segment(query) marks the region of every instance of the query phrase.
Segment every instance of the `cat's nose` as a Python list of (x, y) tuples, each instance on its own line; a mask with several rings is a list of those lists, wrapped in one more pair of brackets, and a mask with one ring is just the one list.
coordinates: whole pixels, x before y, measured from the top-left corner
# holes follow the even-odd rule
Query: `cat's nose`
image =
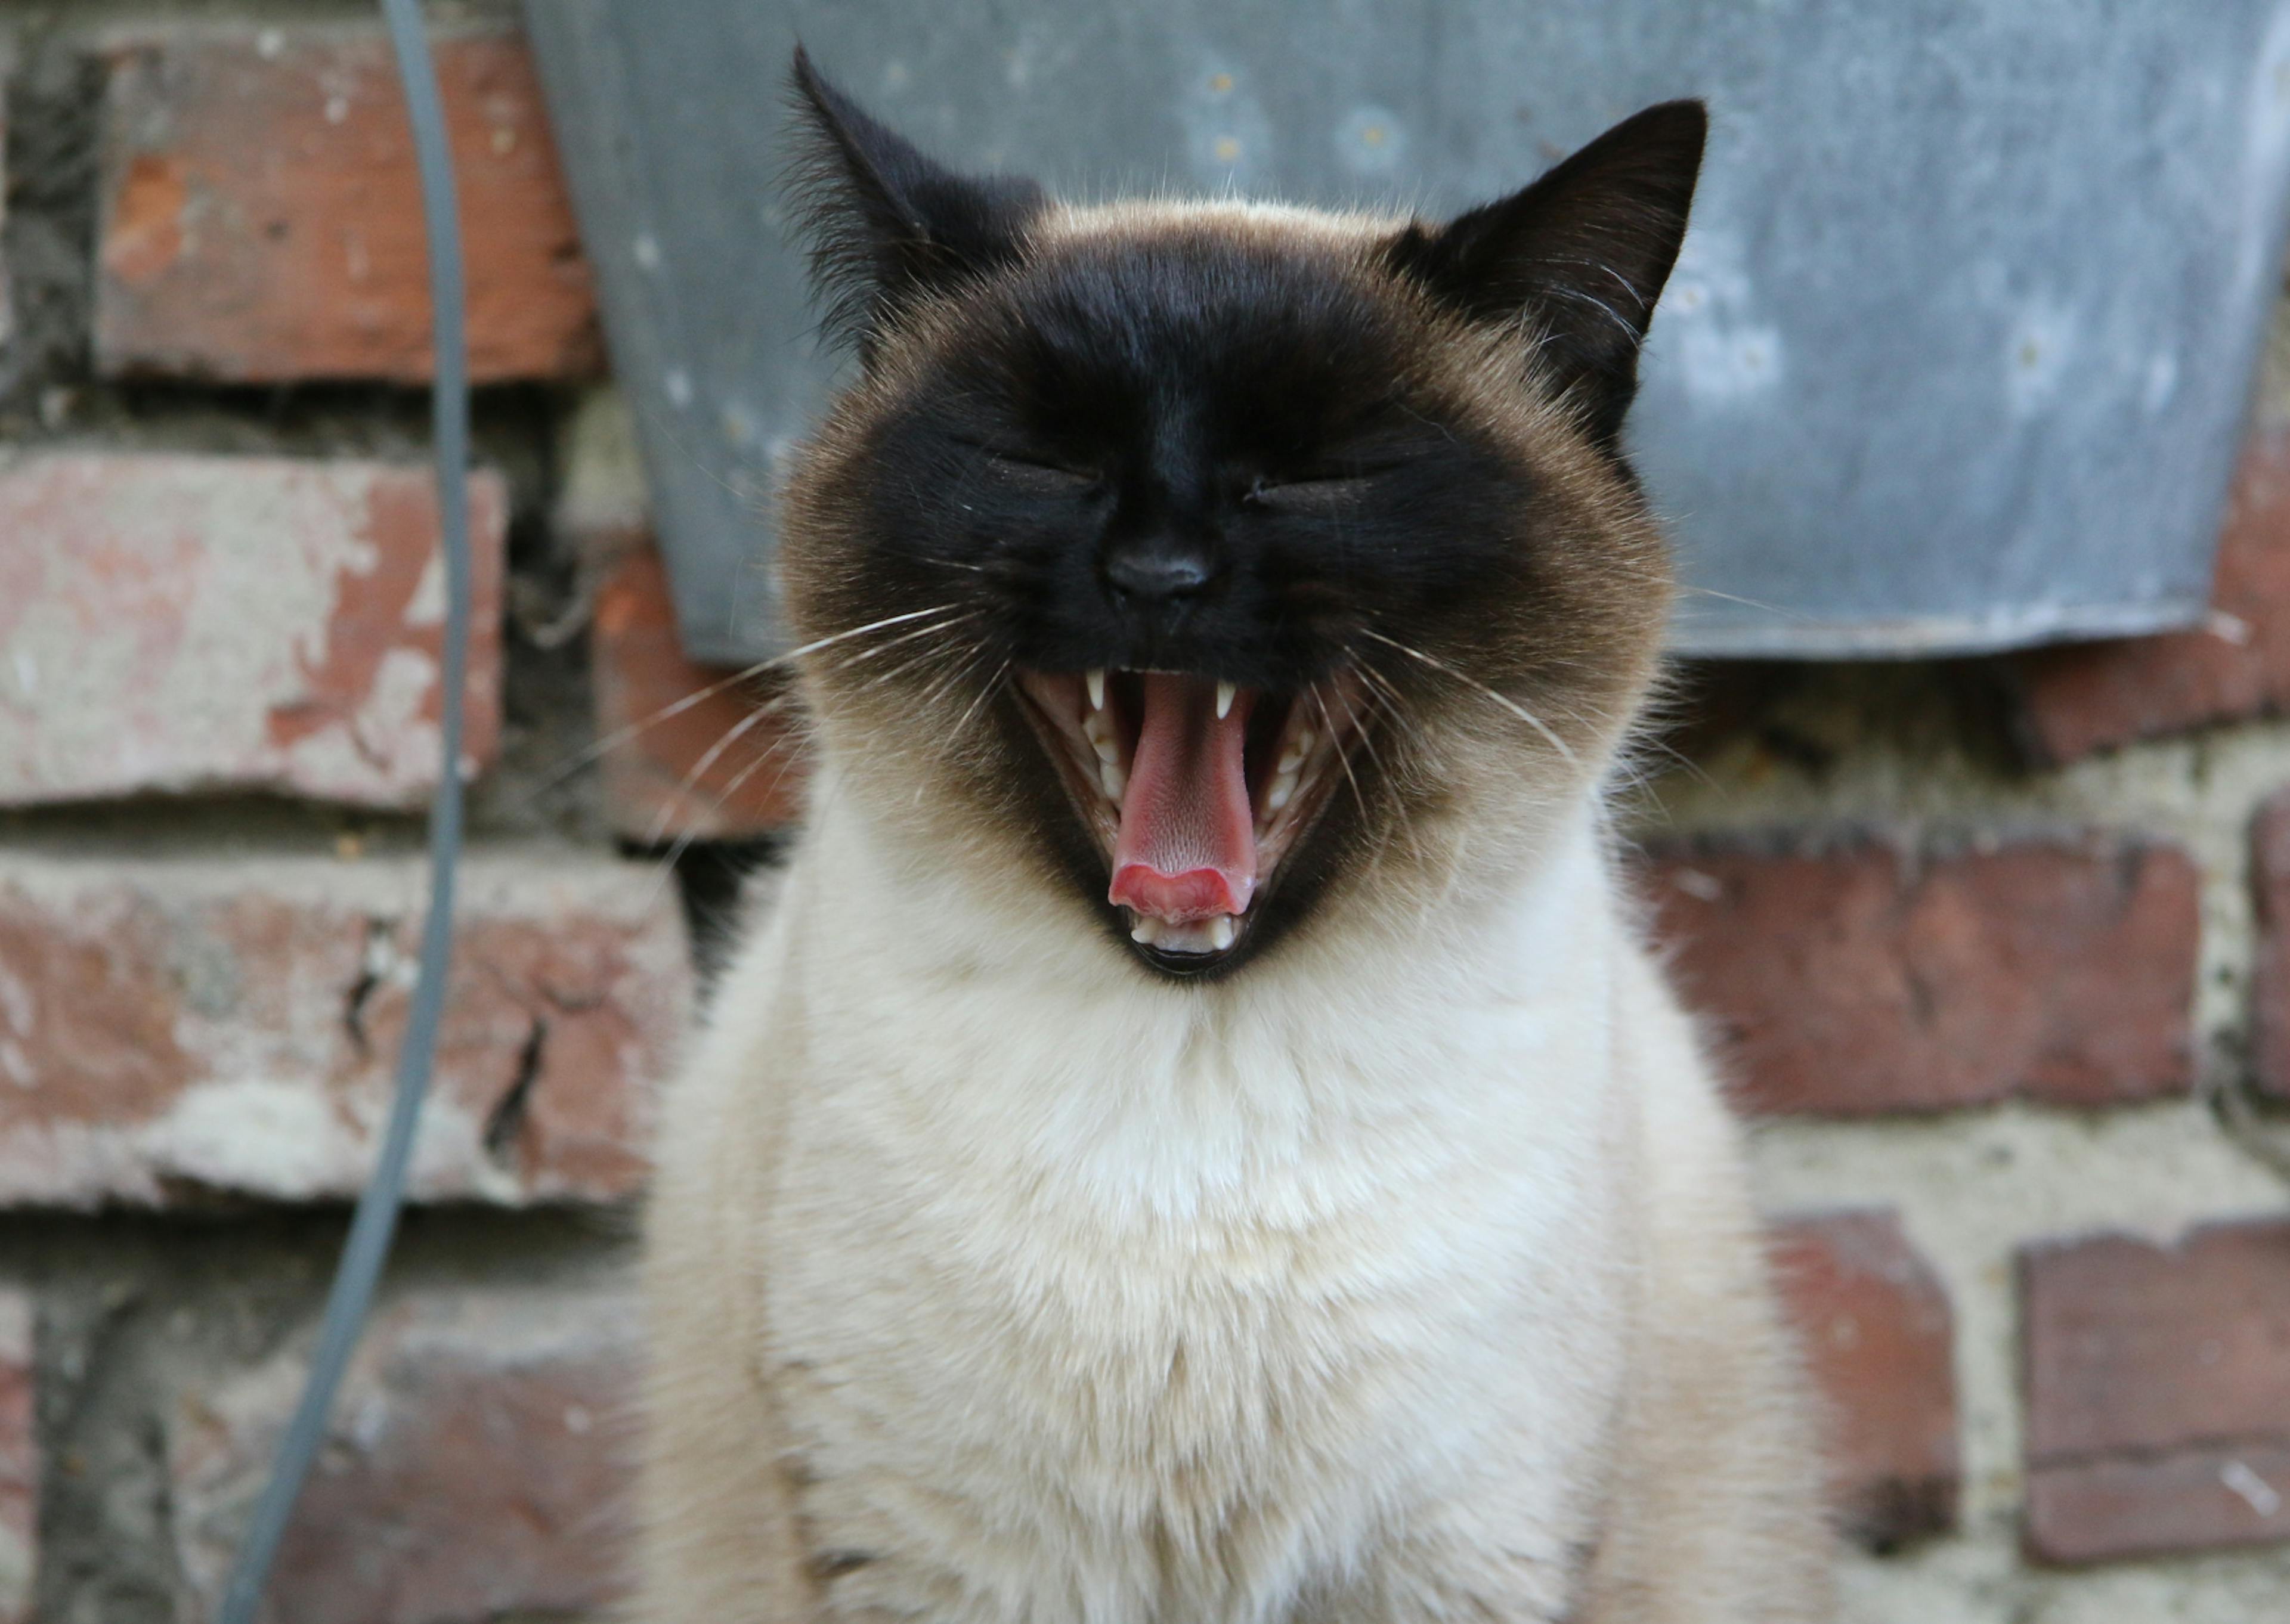
[(1103, 563), (1105, 580), (1116, 592), (1141, 605), (1159, 604), (1197, 596), (1208, 587), (1214, 576), (1213, 562), (1201, 549), (1166, 545), (1124, 548), (1111, 551)]

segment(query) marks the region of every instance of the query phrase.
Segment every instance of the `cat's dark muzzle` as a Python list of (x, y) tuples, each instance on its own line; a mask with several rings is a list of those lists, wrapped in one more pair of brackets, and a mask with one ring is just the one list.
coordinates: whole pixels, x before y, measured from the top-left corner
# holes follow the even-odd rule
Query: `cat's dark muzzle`
[(1285, 693), (1185, 672), (1096, 668), (1076, 673), (1022, 672), (1018, 685), (1022, 707), (1106, 868), (1105, 898), (1140, 956), (1167, 974), (1192, 975), (1229, 965), (1244, 953), (1265, 900), (1277, 889), (1287, 858), (1308, 837), (1335, 788), (1352, 771), (1349, 754), (1365, 725), (1359, 680), (1346, 668)]

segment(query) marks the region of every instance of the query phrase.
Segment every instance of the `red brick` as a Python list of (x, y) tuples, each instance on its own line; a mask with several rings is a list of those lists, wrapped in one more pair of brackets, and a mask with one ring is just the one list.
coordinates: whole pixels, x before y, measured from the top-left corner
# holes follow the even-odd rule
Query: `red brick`
[(2191, 1008), (2198, 931), (2197, 869), (2182, 851), (2154, 844), (2025, 842), (1990, 851), (1910, 860), (1875, 844), (1806, 855), (1725, 849), (1669, 852), (1652, 862), (1650, 879), (1660, 936), (1675, 949), (1674, 977), (1688, 1004), (1708, 1017), (1742, 1104), (1756, 1110), (1850, 1116), (1968, 1106), (2018, 1097), (2070, 1106), (2095, 1106), (2183, 1092), (2192, 1084)]
[(2077, 1563), (2252, 1543), (2290, 1537), (2290, 1221), (2265, 1220), (2200, 1228), (2173, 1247), (2114, 1235), (2030, 1248), (2022, 1256), (2029, 1547), (2050, 1562)]
[[(0, 805), (194, 789), (272, 790), (380, 807), (420, 804), (436, 782), (444, 583), (433, 480), (428, 468), (364, 461), (130, 453), (64, 452), (31, 456), (0, 471)], [(500, 622), (506, 496), (499, 476), (481, 472), (471, 480), (475, 619), (464, 708), (466, 772), (492, 760), (500, 733)]]
[(1844, 1521), (1857, 1539), (1887, 1548), (1954, 1526), (1961, 1482), (1953, 1359), (1953, 1317), (1946, 1291), (1889, 1212), (1855, 1212), (1788, 1217), (1774, 1225), (1774, 1267), (1786, 1307), (1826, 1405), (1832, 1493)]
[(35, 1593), (41, 1460), (35, 1416), (34, 1313), (30, 1300), (20, 1292), (0, 1290), (0, 1624), (31, 1624)]
[(2253, 982), (2253, 1012), (2254, 1066), (2259, 1088), (2278, 1098), (2290, 1098), (2290, 789), (2276, 793), (2260, 811), (2253, 825), (2253, 884), (2258, 933)]
[[(383, 33), (365, 25), (167, 32), (120, 44), (108, 56), (93, 341), (99, 365), (107, 372), (187, 374), (241, 382), (336, 377), (425, 380), (431, 372), (428, 299), (417, 172), (392, 59)], [(470, 368), (478, 381), (587, 374), (599, 365), (600, 346), (591, 287), (532, 63), (520, 39), (482, 34), (439, 39), (435, 51), (456, 163), (467, 275)]]
[(2202, 628), (2148, 637), (2055, 647), (2023, 656), (2009, 665), (2015, 692), (2014, 726), (2030, 756), (2054, 764), (2134, 740), (2180, 732), (2215, 722), (2279, 713), (2290, 699), (2290, 428), (2276, 425), (2258, 429), (2246, 444), (2218, 553), (2210, 623)]
[[(258, 859), (50, 859), (0, 854), (0, 1204), (76, 1206), (157, 1202), (207, 1190), (286, 1200), (353, 1195), (370, 1168), (410, 995), (424, 893), (424, 868), (412, 857), (352, 860), (266, 853)], [(686, 944), (676, 898), (648, 865), (480, 851), (467, 859), (460, 884), (453, 977), (412, 1187), (418, 1199), (613, 1200), (633, 1194), (644, 1176), (653, 1092), (679, 1034), (690, 985)]]
[(593, 625), (592, 667), (598, 738), (613, 741), (601, 760), (606, 804), (613, 828), (629, 839), (648, 844), (685, 837), (724, 839), (767, 834), (790, 822), (801, 805), (804, 763), (802, 733), (791, 724), (789, 690), (783, 685), (695, 663), (681, 652), (662, 563), (648, 543), (624, 550), (612, 564), (597, 596)]
[[(430, 1290), (404, 1295), (377, 1315), (334, 1409), (334, 1428), (280, 1546), (263, 1616), (273, 1624), (484, 1624), (504, 1618), (610, 1612), (625, 1560), (632, 1360), (629, 1304), (613, 1297), (566, 1289)], [(304, 1372), (307, 1343), (262, 1365), (179, 1397), (167, 1435), (174, 1528), (190, 1620), (212, 1618), (249, 1504), (268, 1470)]]
[(2040, 1560), (2062, 1565), (2155, 1556), (2290, 1539), (2290, 1445), (2263, 1444), (2176, 1450), (2150, 1460), (2115, 1456), (2032, 1469), (2028, 1481), (2027, 1518), (2030, 1552)]

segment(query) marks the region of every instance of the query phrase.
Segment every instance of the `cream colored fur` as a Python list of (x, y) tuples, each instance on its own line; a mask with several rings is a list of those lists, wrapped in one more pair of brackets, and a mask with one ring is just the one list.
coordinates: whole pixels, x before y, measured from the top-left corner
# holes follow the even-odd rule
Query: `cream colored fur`
[(1826, 1618), (1825, 1551), (1792, 1366), (1775, 1329), (1738, 1142), (1685, 1024), (1620, 904), (1590, 788), (1573, 788), (1483, 884), (1395, 906), (1370, 885), (1333, 892), (1304, 932), (1222, 982), (1157, 979), (1073, 901), (924, 836), (828, 730), (813, 821), (777, 900), (715, 994), (712, 1021), (669, 1099), (649, 1226), (653, 1362), (639, 1614), (652, 1624), (917, 1620), (941, 1624), (1794, 1623)]

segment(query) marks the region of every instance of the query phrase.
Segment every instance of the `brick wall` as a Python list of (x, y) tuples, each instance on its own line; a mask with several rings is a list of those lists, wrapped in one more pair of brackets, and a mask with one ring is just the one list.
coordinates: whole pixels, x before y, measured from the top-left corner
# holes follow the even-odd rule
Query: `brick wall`
[[(2222, 540), (2216, 612), (2199, 631), (1990, 660), (1816, 668), (1736, 666), (1691, 670), (1669, 763), (1635, 805), (1642, 879), (1678, 978), (1756, 1124), (1756, 1167), (1786, 1273), (1814, 1289), (1798, 1306), (1817, 1374), (1840, 1400), (1830, 1426), (1847, 1510), (1864, 1536), (1848, 1574), (1854, 1618), (2098, 1624), (2133, 1620), (2244, 1620), (2290, 1614), (2290, 729), (2278, 716), (2290, 661), (2289, 392), (2269, 367)], [(1892, 1289), (1873, 1332), (1858, 1320), (1840, 1257)], [(1881, 1491), (1865, 1487), (1874, 1447), (1887, 1463)], [(1798, 1213), (1829, 1214), (1816, 1251)]]
[[(417, 810), (437, 772), (438, 542), (423, 457), (427, 326), (411, 158), (377, 33), (359, 8), (307, 0), (201, 6), (192, 27), (154, 5), (0, 9), (7, 216), (0, 232), (0, 1619), (203, 1620), (295, 1388), (332, 1260), (384, 1104), (422, 906)], [(2067, 1624), (2281, 1617), (2290, 1564), (2290, 391), (2270, 382), (2252, 430), (2209, 623), (2182, 635), (1979, 663), (1688, 670), (1667, 763), (1629, 812), (1651, 915), (1758, 1130), (1755, 1154), (1780, 1276), (1820, 1393), (1856, 1619)], [(621, 408), (602, 385), (595, 309), (511, 7), (489, 1), (454, 9), (444, 82), (464, 172), (477, 371), (479, 645), (465, 706), (473, 824), (457, 972), (404, 1242), (281, 1567), (274, 1616), (361, 1621), (605, 1616), (615, 1591), (628, 1443), (627, 1220), (656, 1089), (737, 873), (787, 822), (804, 764), (770, 692), (677, 650)]]

